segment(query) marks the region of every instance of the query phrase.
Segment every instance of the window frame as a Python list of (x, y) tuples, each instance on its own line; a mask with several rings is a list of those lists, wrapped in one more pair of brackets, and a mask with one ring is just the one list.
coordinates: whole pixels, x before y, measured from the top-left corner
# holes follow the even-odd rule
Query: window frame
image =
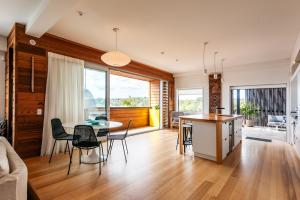
[[(179, 112), (195, 112), (204, 113), (204, 105), (205, 101), (204, 88), (177, 88), (176, 91), (176, 111)], [(201, 90), (202, 92), (202, 111), (180, 111), (179, 108), (180, 108), (179, 105), (179, 91), (183, 91), (181, 90)]]
[[(110, 93), (109, 88), (110, 88), (109, 84), (110, 82), (109, 78), (110, 70), (105, 67), (101, 65), (89, 62), (85, 62), (84, 65), (84, 70), (87, 69), (95, 70), (103, 72), (105, 72), (105, 108), (107, 116), (108, 117), (110, 117), (110, 95), (109, 97)], [(85, 70), (84, 72), (84, 80), (85, 78)], [(84, 87), (85, 89), (85, 86)]]

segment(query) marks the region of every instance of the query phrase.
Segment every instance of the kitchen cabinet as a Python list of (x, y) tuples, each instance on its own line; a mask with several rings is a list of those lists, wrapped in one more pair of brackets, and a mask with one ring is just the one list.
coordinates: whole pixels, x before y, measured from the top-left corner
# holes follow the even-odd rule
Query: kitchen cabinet
[[(222, 162), (230, 153), (234, 144), (234, 120), (244, 118), (240, 115), (226, 115), (204, 114), (200, 114), (198, 115), (190, 115), (180, 116), (180, 126), (179, 141), (183, 141), (182, 140), (183, 136), (183, 124), (186, 122), (192, 123), (193, 131), (193, 136), (192, 143), (194, 154), (194, 156), (203, 158), (215, 161), (221, 164)], [(183, 147), (184, 146), (180, 145), (179, 152), (183, 155)], [(238, 121), (242, 123), (242, 120)], [(182, 145), (182, 142), (178, 143)]]
[(243, 118), (237, 118), (239, 119), (235, 119), (234, 122), (234, 142), (233, 149), (235, 149), (240, 143), (242, 139), (242, 128)]
[(229, 134), (230, 130), (229, 123), (231, 122), (223, 122), (222, 125), (222, 159), (226, 158), (229, 152), (229, 147), (230, 147), (229, 143), (230, 139)]

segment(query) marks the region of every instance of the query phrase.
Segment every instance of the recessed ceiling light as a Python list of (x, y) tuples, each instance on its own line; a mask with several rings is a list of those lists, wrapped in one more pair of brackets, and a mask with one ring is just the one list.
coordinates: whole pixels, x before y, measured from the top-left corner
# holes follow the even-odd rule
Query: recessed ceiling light
[(36, 45), (36, 41), (32, 39), (29, 40), (30, 45), (35, 46)]
[(79, 10), (78, 12), (77, 10), (77, 12), (79, 16), (83, 16), (84, 14), (84, 12)]

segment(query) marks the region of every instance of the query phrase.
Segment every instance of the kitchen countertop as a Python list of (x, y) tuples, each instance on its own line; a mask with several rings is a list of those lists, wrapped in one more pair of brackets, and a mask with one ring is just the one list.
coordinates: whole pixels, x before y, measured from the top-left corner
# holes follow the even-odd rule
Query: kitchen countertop
[(231, 121), (238, 118), (242, 118), (244, 116), (242, 115), (229, 115), (223, 114), (217, 115), (213, 113), (209, 113), (211, 114), (205, 114), (191, 115), (179, 116), (180, 119), (183, 120), (199, 121), (202, 122), (211, 122), (209, 123), (222, 122)]

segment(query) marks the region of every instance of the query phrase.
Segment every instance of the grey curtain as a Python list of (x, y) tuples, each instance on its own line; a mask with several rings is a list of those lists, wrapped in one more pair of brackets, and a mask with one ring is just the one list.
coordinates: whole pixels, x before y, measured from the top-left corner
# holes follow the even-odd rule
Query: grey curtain
[(260, 110), (257, 120), (257, 125), (260, 126), (266, 126), (268, 121), (268, 115), (286, 115), (286, 88), (264, 88), (260, 89), (246, 89), (245, 92), (246, 102), (250, 102), (255, 104), (255, 105), (259, 107), (259, 112)]

